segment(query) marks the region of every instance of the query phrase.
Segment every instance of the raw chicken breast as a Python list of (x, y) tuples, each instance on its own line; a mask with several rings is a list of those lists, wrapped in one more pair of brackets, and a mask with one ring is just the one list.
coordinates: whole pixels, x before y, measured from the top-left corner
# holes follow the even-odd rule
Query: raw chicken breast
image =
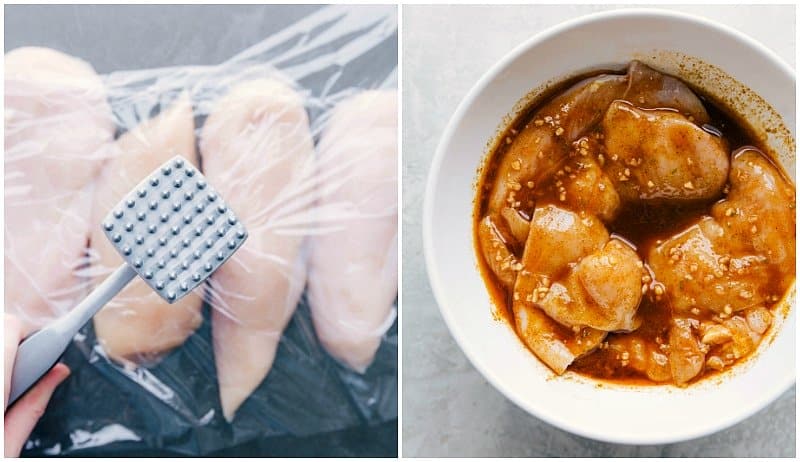
[(676, 112), (664, 110), (641, 110), (621, 101), (615, 101), (608, 109), (602, 123), (605, 136), (605, 146), (608, 158), (604, 169), (611, 179), (623, 201), (660, 201), (710, 199), (720, 194), (727, 180), (729, 160), (725, 145), (720, 138), (705, 131)]
[(85, 284), (77, 275), (76, 268), (82, 265), (88, 236), (91, 201), (90, 184), (98, 173), (107, 143), (113, 139), (114, 127), (104, 85), (89, 64), (56, 51), (43, 48), (20, 48), (7, 53), (5, 59), (5, 310), (16, 315), (24, 321), (27, 330), (38, 328), (74, 307), (84, 295)]
[(313, 322), (321, 343), (332, 356), (362, 374), (372, 361), (379, 346), (381, 338), (396, 317), (393, 304), (397, 291), (397, 95), (395, 91), (371, 91), (362, 93), (339, 104), (330, 119), (318, 145), (319, 208), (323, 225), (334, 227), (335, 231), (312, 236), (309, 266), (308, 294)]
[[(106, 165), (96, 187), (92, 217), (91, 254), (95, 284), (99, 283), (122, 263), (122, 259), (103, 233), (100, 224), (109, 211), (133, 188), (163, 163), (177, 155), (183, 156), (197, 167), (193, 114), (190, 99), (183, 93), (179, 98), (157, 116), (143, 123), (124, 134), (114, 143), (113, 157)], [(135, 278), (125, 289), (108, 303), (94, 318), (95, 332), (100, 343), (109, 356), (117, 361), (141, 363), (155, 359), (158, 355), (182, 344), (202, 322), (202, 297), (195, 291), (173, 304), (168, 304), (141, 279)]]
[(277, 80), (261, 79), (238, 84), (215, 104), (202, 130), (201, 149), (205, 174), (247, 228), (250, 236), (236, 254), (211, 277), (208, 289), (210, 301), (213, 307), (212, 330), (222, 409), (226, 419), (232, 420), (237, 409), (266, 376), (271, 368), (282, 333), (295, 309), (305, 283), (305, 266), (301, 253), (304, 230), (310, 220), (304, 215), (313, 199), (312, 186), (309, 180), (312, 166), (313, 143), (302, 98), (289, 86)]

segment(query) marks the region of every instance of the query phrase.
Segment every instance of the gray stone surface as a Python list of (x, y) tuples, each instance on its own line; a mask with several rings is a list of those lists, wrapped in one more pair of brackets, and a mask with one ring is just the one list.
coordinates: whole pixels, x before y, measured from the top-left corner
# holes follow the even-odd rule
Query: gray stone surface
[[(796, 434), (795, 387), (757, 415), (731, 428), (707, 437), (677, 444), (653, 446), (626, 446), (603, 443), (576, 436), (555, 428), (529, 415), (501, 395), (473, 368), (451, 337), (440, 315), (427, 280), (422, 249), (421, 225), (424, 190), (428, 170), (441, 133), (460, 100), (488, 67), (523, 40), (547, 27), (582, 14), (613, 8), (601, 5), (484, 7), (480, 6), (407, 6), (403, 7), (403, 280), (402, 341), (403, 354), (402, 454), (407, 457), (476, 456), (668, 457), (673, 456), (714, 457), (795, 456)], [(795, 11), (793, 6), (762, 7), (717, 5), (673, 8), (702, 15), (741, 30), (775, 51), (792, 66), (795, 60)]]

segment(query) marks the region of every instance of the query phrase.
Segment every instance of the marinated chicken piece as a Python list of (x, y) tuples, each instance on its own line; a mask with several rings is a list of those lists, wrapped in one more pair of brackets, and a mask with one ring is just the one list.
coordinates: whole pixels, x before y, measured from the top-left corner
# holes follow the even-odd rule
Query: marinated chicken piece
[[(105, 166), (96, 186), (92, 214), (91, 250), (93, 284), (99, 284), (124, 261), (103, 233), (99, 224), (113, 207), (132, 189), (154, 170), (174, 156), (181, 155), (197, 167), (193, 114), (188, 95), (184, 94), (157, 116), (141, 124), (121, 136), (111, 149), (112, 157)], [(119, 362), (143, 363), (151, 361), (183, 343), (202, 322), (202, 297), (194, 291), (172, 305), (167, 303), (142, 280), (136, 278), (94, 317), (95, 332), (99, 342), (110, 357)]]
[(335, 358), (362, 374), (372, 362), (384, 333), (390, 328), (396, 315), (393, 305), (398, 289), (397, 246), (397, 95), (395, 91), (371, 91), (362, 93), (338, 105), (324, 130), (318, 146), (317, 170), (319, 198), (317, 204), (324, 225), (335, 228), (332, 232), (312, 236), (309, 261), (308, 296), (315, 330), (323, 346)]
[(506, 207), (501, 210), (500, 214), (507, 225), (510, 232), (514, 239), (515, 244), (521, 244), (525, 242), (530, 228), (530, 222), (528, 218), (522, 215), (520, 211), (510, 207)]
[(593, 215), (566, 210), (553, 205), (548, 205), (537, 208), (533, 215), (531, 227), (522, 261), (525, 269), (535, 274), (545, 276), (552, 280), (565, 274), (570, 264), (574, 264), (580, 261), (583, 257), (601, 250), (609, 240), (608, 232), (602, 223)]
[(629, 84), (622, 99), (631, 103), (639, 108), (652, 109), (658, 109), (669, 108), (677, 111), (699, 126), (709, 123), (710, 119), (700, 99), (693, 93), (691, 89), (678, 79), (661, 73), (638, 61), (632, 61), (629, 66), (627, 75)]
[(567, 156), (571, 144), (582, 136), (584, 132), (600, 120), (609, 104), (622, 94), (627, 84), (626, 76), (616, 75), (601, 75), (581, 81), (545, 105), (539, 110), (535, 119), (530, 121), (513, 139), (509, 139), (510, 145), (499, 164), (489, 202), (489, 213), (499, 212), (506, 205), (531, 212), (533, 207), (527, 203), (527, 197), (537, 182), (553, 172)]
[(504, 220), (490, 216), (486, 216), (480, 222), (477, 235), (485, 260), (492, 272), (505, 287), (512, 288), (518, 272), (523, 267), (511, 249), (518, 245)]
[(702, 341), (710, 350), (707, 356), (706, 367), (710, 369), (721, 370), (731, 365), (737, 360), (743, 358), (756, 350), (771, 321), (771, 314), (765, 308), (761, 307), (743, 312), (744, 316), (734, 316), (719, 323), (709, 323), (703, 327)]
[(284, 83), (271, 79), (261, 79), (242, 83), (234, 87), (215, 104), (203, 128), (200, 145), (205, 175), (235, 212), (250, 233), (247, 241), (212, 277), (206, 289), (212, 306), (212, 332), (222, 408), (226, 420), (232, 420), (237, 409), (266, 376), (271, 368), (282, 333), (294, 311), (306, 281), (305, 265), (301, 253), (304, 231), (309, 225), (308, 208), (313, 200), (311, 181), (313, 144), (307, 115), (300, 95)]
[(794, 279), (794, 272), (796, 257), (795, 237), (796, 227), (795, 192), (791, 184), (765, 156), (754, 148), (745, 148), (734, 154), (730, 177), (730, 191), (726, 199), (716, 204), (712, 209), (711, 214), (724, 229), (725, 239), (732, 252), (737, 249), (746, 254), (752, 254), (763, 258), (769, 264), (780, 270), (772, 277), (779, 277), (778, 274), (785, 275), (780, 285), (782, 293)]
[(764, 303), (771, 295), (768, 289), (769, 273), (765, 258), (753, 255), (739, 255), (732, 253), (724, 229), (711, 218), (707, 217), (696, 224), (651, 249), (648, 255), (648, 261), (657, 278), (664, 286), (672, 308), (678, 313), (697, 315), (701, 313), (726, 315)]
[[(548, 366), (557, 374), (561, 375), (574, 360), (594, 350), (603, 340), (607, 336), (606, 332), (586, 327), (575, 330), (563, 326), (554, 321), (548, 316), (527, 296), (515, 296), (512, 307), (517, 331), (524, 342), (534, 353), (538, 358)], [(540, 287), (541, 279), (524, 269), (516, 280), (515, 294), (533, 294)]]
[(74, 307), (83, 298), (86, 287), (77, 268), (83, 264), (90, 224), (91, 184), (101, 167), (107, 143), (113, 140), (114, 126), (103, 83), (88, 63), (51, 49), (27, 47), (13, 50), (5, 55), (5, 125), (5, 197), (5, 242), (5, 310), (20, 317), (28, 331), (41, 327)]
[(646, 341), (636, 336), (615, 336), (607, 341), (608, 344), (605, 357), (614, 360), (613, 368), (615, 369), (619, 366), (641, 372), (649, 379), (655, 382), (665, 382), (673, 379), (668, 356), (657, 343)]
[(609, 108), (602, 122), (605, 139), (605, 146), (609, 159), (604, 168), (611, 179), (623, 201), (676, 201), (710, 199), (720, 194), (726, 182), (729, 168), (729, 161), (725, 144), (719, 137), (706, 132), (679, 113), (668, 110), (643, 110), (621, 101), (615, 101)]
[[(731, 172), (731, 190), (727, 198), (712, 207), (712, 217), (708, 217), (652, 249), (648, 259), (657, 277), (665, 286), (673, 308), (681, 312), (709, 310), (726, 315), (776, 300), (794, 279), (795, 239), (794, 191), (773, 165), (756, 150), (747, 149), (735, 155)], [(777, 281), (780, 293), (775, 293), (771, 283)]]
[(699, 374), (703, 369), (705, 361), (705, 352), (701, 349), (701, 345), (698, 341), (694, 332), (695, 326), (699, 324), (696, 320), (687, 318), (673, 318), (669, 332), (669, 360), (672, 377), (677, 385), (684, 385)]
[(635, 317), (642, 295), (642, 263), (633, 249), (628, 245), (617, 239), (611, 239), (600, 250), (583, 257), (562, 282), (554, 282), (540, 304), (541, 308), (553, 319), (568, 327), (587, 326), (606, 331), (631, 331), (637, 329), (641, 320)]
[(593, 156), (577, 157), (574, 162), (569, 162), (572, 172), (563, 179), (563, 192), (564, 204), (573, 210), (580, 210), (597, 216), (606, 223), (611, 222), (617, 215), (621, 206), (621, 201), (612, 181), (603, 171)]
[(722, 322), (726, 326), (731, 333), (731, 340), (725, 344), (729, 345), (735, 359), (739, 359), (753, 352), (761, 339), (761, 335), (751, 329), (746, 319), (740, 316), (736, 316)]
[[(519, 332), (527, 332), (526, 342), (541, 359), (559, 373), (575, 358), (580, 356), (580, 351), (563, 346), (568, 338), (562, 335), (555, 342), (548, 333), (555, 328), (548, 321), (559, 325), (572, 335), (578, 333), (599, 341), (603, 336), (593, 331), (633, 330), (639, 323), (635, 316), (641, 297), (642, 264), (635, 252), (627, 245), (616, 239), (609, 240), (608, 232), (595, 216), (572, 212), (550, 205), (535, 210), (522, 261), (523, 267), (517, 278), (513, 293), (515, 318)], [(544, 340), (536, 340), (537, 327), (550, 329), (537, 332)], [(581, 334), (587, 328), (591, 335)], [(596, 347), (594, 342), (589, 344), (589, 349)], [(544, 313), (548, 320), (540, 320)], [(582, 342), (581, 348), (588, 346)]]
[(749, 310), (745, 313), (745, 318), (750, 329), (752, 331), (758, 334), (763, 335), (769, 328), (772, 322), (772, 316), (769, 310), (764, 307), (757, 307), (757, 308)]

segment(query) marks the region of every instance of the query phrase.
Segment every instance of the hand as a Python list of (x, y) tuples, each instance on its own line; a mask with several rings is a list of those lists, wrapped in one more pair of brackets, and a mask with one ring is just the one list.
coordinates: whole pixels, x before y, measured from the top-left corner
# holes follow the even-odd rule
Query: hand
[(54, 390), (70, 373), (69, 368), (63, 364), (57, 364), (35, 385), (16, 401), (12, 407), (8, 409), (8, 401), (10, 390), (11, 375), (15, 356), (20, 342), (26, 336), (22, 323), (14, 315), (4, 314), (5, 363), (4, 406), (5, 412), (4, 419), (5, 457), (17, 457), (33, 428), (46, 409), (49, 400)]

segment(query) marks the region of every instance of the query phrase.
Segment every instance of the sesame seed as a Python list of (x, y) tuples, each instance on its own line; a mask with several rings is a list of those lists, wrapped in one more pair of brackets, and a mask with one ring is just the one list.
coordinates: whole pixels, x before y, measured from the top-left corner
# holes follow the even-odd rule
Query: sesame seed
[(750, 299), (753, 297), (753, 293), (751, 291), (745, 290), (743, 290), (739, 292), (739, 297), (745, 299)]
[(687, 182), (683, 184), (685, 185), (683, 185), (685, 189), (689, 189), (690, 190), (694, 189), (694, 186), (692, 182), (690, 181)]

